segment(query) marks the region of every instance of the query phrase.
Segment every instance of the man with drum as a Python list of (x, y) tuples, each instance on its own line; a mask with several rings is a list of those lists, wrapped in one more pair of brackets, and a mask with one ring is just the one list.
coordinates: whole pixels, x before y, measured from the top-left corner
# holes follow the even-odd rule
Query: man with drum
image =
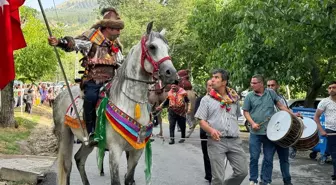
[(259, 158), (261, 151), (261, 145), (263, 145), (263, 150), (264, 158), (262, 163), (261, 176), (260, 175), (261, 181), (259, 185), (269, 185), (272, 181), (273, 159), (275, 151), (275, 144), (268, 139), (266, 135), (266, 130), (268, 122), (271, 117), (275, 112), (274, 106), (276, 106), (281, 110), (287, 111), (290, 115), (295, 116), (286, 106), (282, 104), (278, 95), (271, 89), (265, 89), (264, 84), (264, 79), (261, 75), (257, 75), (252, 76), (250, 84), (253, 91), (248, 94), (245, 98), (243, 108), (245, 117), (251, 126), (250, 133), (249, 145), (250, 159), (250, 185), (256, 185), (258, 182), (258, 164)]
[[(228, 72), (222, 69), (217, 69), (212, 72), (212, 90), (207, 95), (202, 98), (200, 105), (195, 115), (196, 118), (200, 119), (200, 127), (207, 133), (208, 139), (208, 154), (210, 159), (212, 176), (213, 178), (211, 182), (212, 185), (240, 185), (247, 175), (248, 169), (246, 155), (242, 147), (242, 142), (239, 136), (238, 116), (240, 116), (239, 97), (235, 90), (228, 87), (227, 86), (229, 78)], [(225, 175), (226, 165), (229, 162), (233, 169), (233, 174), (228, 179), (224, 179)]]
[[(329, 84), (328, 89), (328, 94), (330, 95), (329, 97), (322, 100), (318, 105), (317, 110), (314, 117), (315, 122), (316, 122), (321, 135), (326, 136), (327, 136), (327, 142), (328, 148), (332, 158), (333, 168), (334, 169), (332, 177), (332, 184), (336, 184), (336, 81), (334, 81)], [(325, 128), (326, 130), (323, 129), (321, 124), (320, 121), (320, 117), (324, 112), (325, 120)]]
[[(284, 148), (278, 145), (275, 145), (279, 160), (280, 164), (280, 167), (283, 179), (285, 185), (292, 185), (291, 181), (291, 177), (289, 167), (290, 167), (289, 160), (289, 148)], [(269, 79), (267, 82), (267, 87), (274, 90), (279, 98), (280, 102), (288, 108), (288, 105), (286, 100), (285, 99), (279, 92), (280, 85), (278, 83), (275, 79)]]

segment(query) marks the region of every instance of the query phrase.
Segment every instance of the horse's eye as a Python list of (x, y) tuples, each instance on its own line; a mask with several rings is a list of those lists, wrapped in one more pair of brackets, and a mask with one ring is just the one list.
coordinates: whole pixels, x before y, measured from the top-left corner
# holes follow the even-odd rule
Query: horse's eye
[(151, 50), (155, 50), (156, 48), (156, 46), (152, 44), (151, 44), (147, 47)]

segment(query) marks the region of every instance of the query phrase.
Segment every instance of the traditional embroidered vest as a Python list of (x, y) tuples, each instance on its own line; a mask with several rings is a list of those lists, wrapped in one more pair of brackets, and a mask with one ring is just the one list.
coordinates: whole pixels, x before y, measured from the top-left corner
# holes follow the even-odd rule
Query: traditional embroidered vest
[(117, 63), (124, 59), (123, 58), (120, 48), (120, 45), (118, 41), (112, 42), (105, 38), (104, 36), (99, 30), (93, 29), (83, 33), (82, 37), (86, 38), (92, 43), (92, 47), (90, 49), (88, 53), (82, 60), (82, 66), (86, 68), (86, 79), (83, 80), (89, 80), (93, 79), (97, 83), (103, 83), (113, 78), (115, 74), (115, 70), (117, 67)]
[(186, 112), (186, 106), (185, 97), (187, 96), (187, 92), (182, 88), (179, 88), (178, 92), (173, 92), (171, 89), (168, 93), (169, 105), (169, 109), (173, 110), (176, 113), (184, 116)]

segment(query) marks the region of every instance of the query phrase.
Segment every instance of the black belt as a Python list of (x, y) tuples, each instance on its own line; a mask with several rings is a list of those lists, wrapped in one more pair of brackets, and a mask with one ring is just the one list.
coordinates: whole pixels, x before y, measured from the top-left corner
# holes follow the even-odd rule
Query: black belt
[(226, 136), (222, 137), (219, 138), (225, 138), (229, 139), (238, 138), (238, 137), (229, 136)]

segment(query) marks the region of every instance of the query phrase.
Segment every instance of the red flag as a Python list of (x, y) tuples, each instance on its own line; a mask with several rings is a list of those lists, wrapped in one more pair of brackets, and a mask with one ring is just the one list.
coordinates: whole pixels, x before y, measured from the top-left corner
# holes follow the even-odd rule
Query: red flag
[(22, 48), (26, 46), (26, 42), (25, 41), (22, 33), (20, 19), (19, 12), (18, 8), (23, 4), (25, 0), (0, 0), (0, 58), (1, 56), (0, 63), (0, 89), (3, 89), (10, 81), (14, 80), (15, 76), (15, 71), (13, 55), (13, 51)]

